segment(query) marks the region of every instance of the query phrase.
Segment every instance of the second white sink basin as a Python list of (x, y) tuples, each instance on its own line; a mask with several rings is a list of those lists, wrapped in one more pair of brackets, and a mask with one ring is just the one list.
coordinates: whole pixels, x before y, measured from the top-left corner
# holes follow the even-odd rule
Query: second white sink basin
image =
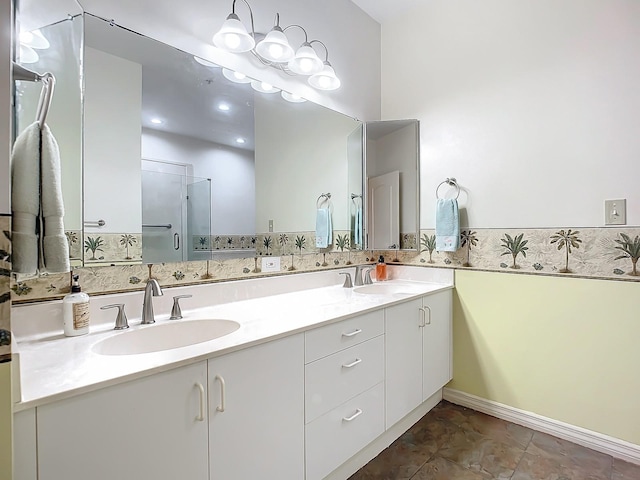
[(240, 324), (234, 321), (218, 319), (204, 319), (200, 320), (177, 320), (169, 323), (147, 326), (107, 338), (94, 345), (92, 350), (96, 353), (103, 355), (129, 355), (155, 352), (188, 346), (212, 340), (229, 334), (239, 329)]

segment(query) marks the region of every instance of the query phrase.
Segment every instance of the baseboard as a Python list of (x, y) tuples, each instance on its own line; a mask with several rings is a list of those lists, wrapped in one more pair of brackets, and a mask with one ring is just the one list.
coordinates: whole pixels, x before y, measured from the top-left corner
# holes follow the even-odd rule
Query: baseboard
[(640, 465), (640, 446), (623, 440), (596, 432), (516, 408), (457, 390), (445, 388), (443, 392), (443, 398), (452, 403), (462, 406), (545, 433), (552, 435), (632, 463)]

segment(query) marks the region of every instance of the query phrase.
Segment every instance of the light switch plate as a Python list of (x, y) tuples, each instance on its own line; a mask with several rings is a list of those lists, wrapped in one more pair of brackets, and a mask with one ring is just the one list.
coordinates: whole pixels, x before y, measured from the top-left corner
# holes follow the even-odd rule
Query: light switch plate
[(262, 257), (261, 261), (262, 267), (262, 272), (275, 272), (280, 271), (280, 257)]
[(605, 225), (626, 225), (626, 199), (619, 199), (617, 200), (605, 200)]

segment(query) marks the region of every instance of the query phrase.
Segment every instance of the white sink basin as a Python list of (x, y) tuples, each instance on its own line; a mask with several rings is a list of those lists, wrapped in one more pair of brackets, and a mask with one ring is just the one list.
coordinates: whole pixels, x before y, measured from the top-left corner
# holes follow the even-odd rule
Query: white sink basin
[(95, 344), (92, 350), (96, 353), (103, 355), (129, 355), (155, 352), (183, 347), (205, 342), (227, 335), (239, 329), (240, 324), (234, 321), (218, 319), (204, 319), (200, 320), (177, 320), (169, 323), (147, 326), (107, 338)]
[(354, 288), (354, 292), (362, 294), (384, 295), (399, 294), (415, 294), (421, 292), (415, 285), (396, 283), (389, 283), (381, 282)]

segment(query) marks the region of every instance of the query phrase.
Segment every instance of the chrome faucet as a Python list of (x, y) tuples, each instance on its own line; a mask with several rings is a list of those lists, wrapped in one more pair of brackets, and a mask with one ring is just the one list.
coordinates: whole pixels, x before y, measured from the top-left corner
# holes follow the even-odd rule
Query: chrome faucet
[(152, 296), (162, 296), (163, 292), (160, 286), (156, 280), (150, 277), (145, 288), (143, 303), (142, 316), (142, 320), (141, 324), (151, 324), (155, 323)]
[(370, 268), (370, 265), (364, 264), (366, 265), (358, 265), (356, 266), (355, 277), (354, 285), (356, 286), (360, 286), (364, 285), (363, 281), (363, 277), (362, 273), (364, 268)]

